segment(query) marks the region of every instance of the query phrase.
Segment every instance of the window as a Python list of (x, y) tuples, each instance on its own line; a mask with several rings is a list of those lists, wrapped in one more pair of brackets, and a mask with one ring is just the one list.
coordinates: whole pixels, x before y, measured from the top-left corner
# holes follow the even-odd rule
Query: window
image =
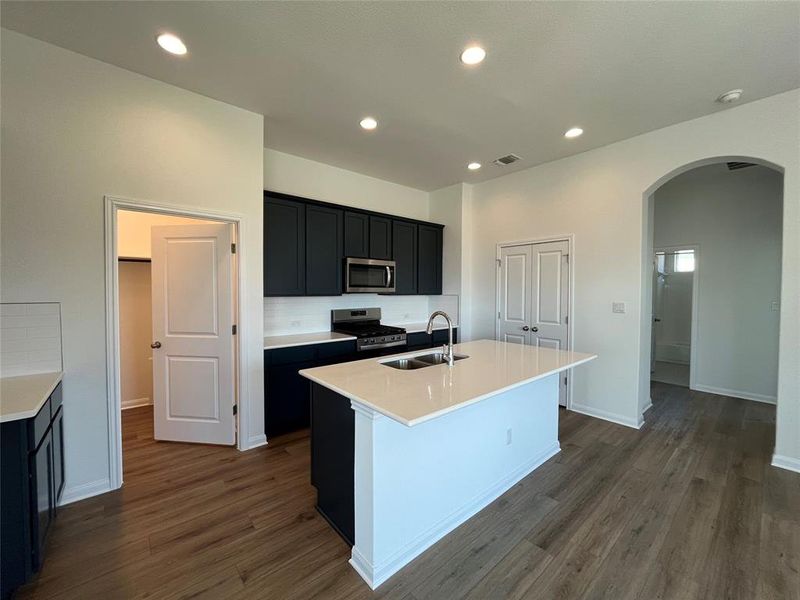
[(695, 258), (693, 250), (681, 250), (674, 253), (674, 272), (693, 272), (695, 269)]

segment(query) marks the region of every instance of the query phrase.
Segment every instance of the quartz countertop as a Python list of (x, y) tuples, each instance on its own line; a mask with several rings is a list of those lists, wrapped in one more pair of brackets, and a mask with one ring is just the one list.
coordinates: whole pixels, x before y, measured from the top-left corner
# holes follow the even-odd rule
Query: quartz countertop
[(408, 426), (416, 425), (525, 384), (592, 360), (598, 355), (511, 344), (493, 340), (480, 340), (454, 345), (455, 353), (470, 357), (456, 362), (453, 366), (439, 365), (408, 371), (391, 368), (381, 363), (399, 358), (431, 353), (431, 349), (301, 370), (300, 374), (362, 405)]
[(264, 337), (264, 350), (287, 347), (298, 346), (322, 343), (343, 341), (356, 339), (354, 336), (328, 331), (323, 332), (311, 333), (289, 335), (273, 336)]
[(10, 377), (0, 377), (0, 422), (6, 422), (30, 418), (36, 415), (62, 379), (63, 372), (51, 372), (47, 373)]

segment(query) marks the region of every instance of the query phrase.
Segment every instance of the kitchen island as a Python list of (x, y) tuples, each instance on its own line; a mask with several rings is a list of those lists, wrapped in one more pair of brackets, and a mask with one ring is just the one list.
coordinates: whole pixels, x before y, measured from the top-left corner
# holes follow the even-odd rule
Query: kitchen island
[[(453, 364), (422, 365), (414, 360), (411, 371), (388, 365), (397, 359), (431, 354), (430, 350), (314, 368), (299, 372), (312, 383), (312, 483), (317, 487), (319, 512), (353, 545), (350, 563), (373, 589), (558, 452), (558, 373), (594, 359), (595, 355), (517, 345), (487, 339), (455, 345), (455, 353), (463, 357)], [(410, 366), (402, 361), (395, 366)]]

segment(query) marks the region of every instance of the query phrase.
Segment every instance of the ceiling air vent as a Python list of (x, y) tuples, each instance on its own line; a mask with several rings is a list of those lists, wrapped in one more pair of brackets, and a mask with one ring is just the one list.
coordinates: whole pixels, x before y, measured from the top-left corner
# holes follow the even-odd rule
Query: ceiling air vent
[(503, 156), (494, 160), (493, 163), (499, 166), (506, 166), (521, 160), (521, 157), (514, 154), (508, 154), (510, 155)]
[(742, 162), (727, 162), (728, 169), (732, 171), (749, 167), (755, 166), (754, 163)]

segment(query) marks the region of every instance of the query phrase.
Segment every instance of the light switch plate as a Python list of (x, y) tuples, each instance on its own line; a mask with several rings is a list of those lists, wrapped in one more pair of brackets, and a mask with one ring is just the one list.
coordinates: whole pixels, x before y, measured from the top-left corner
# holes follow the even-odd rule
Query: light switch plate
[(626, 311), (626, 306), (624, 302), (613, 302), (612, 305), (612, 312), (615, 313), (620, 314), (624, 314)]

